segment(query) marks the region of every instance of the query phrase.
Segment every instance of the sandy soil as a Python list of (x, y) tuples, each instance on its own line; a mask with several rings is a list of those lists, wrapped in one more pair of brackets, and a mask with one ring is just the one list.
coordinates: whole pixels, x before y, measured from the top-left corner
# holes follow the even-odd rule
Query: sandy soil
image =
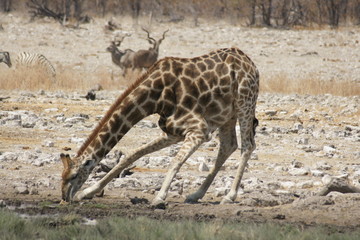
[[(103, 27), (107, 19), (95, 19), (93, 23), (84, 25), (79, 29), (65, 28), (50, 20), (40, 20), (29, 23), (25, 18), (15, 15), (0, 15), (5, 31), (0, 32), (0, 49), (14, 54), (24, 51), (43, 53), (54, 64), (60, 79), (69, 78), (68, 70), (77, 79), (85, 76), (77, 90), (69, 91), (36, 91), (0, 90), (0, 97), (11, 97), (0, 102), (0, 196), (1, 204), (22, 213), (33, 214), (65, 214), (73, 212), (95, 219), (111, 215), (132, 216), (144, 215), (156, 218), (177, 219), (188, 218), (200, 220), (223, 219), (238, 221), (276, 222), (314, 225), (318, 224), (354, 228), (358, 227), (360, 221), (359, 194), (344, 194), (336, 193), (323, 197), (314, 196), (324, 185), (323, 176), (347, 175), (350, 184), (359, 185), (360, 167), (359, 136), (360, 96), (338, 97), (329, 95), (313, 96), (286, 95), (260, 93), (257, 112), (260, 122), (257, 138), (257, 149), (244, 178), (243, 191), (233, 205), (218, 205), (222, 194), (216, 189), (222, 182), (216, 182), (199, 205), (183, 204), (184, 195), (189, 194), (196, 186), (188, 182), (182, 193), (174, 191), (170, 194), (168, 206), (164, 209), (153, 209), (149, 204), (132, 204), (130, 200), (136, 197), (151, 200), (156, 189), (142, 186), (119, 188), (114, 182), (106, 189), (104, 197), (67, 206), (57, 207), (60, 200), (60, 178), (62, 166), (58, 156), (67, 149), (74, 153), (94, 127), (111, 103), (126, 85), (121, 77), (121, 71), (112, 64), (109, 53), (104, 52), (113, 35), (104, 31)], [(324, 81), (351, 81), (355, 89), (360, 87), (360, 52), (353, 49), (359, 48), (360, 32), (358, 28), (337, 30), (291, 30), (251, 29), (219, 22), (215, 23), (202, 20), (199, 27), (190, 27), (185, 23), (173, 24), (152, 22), (151, 29), (157, 37), (166, 29), (171, 29), (160, 48), (160, 57), (169, 56), (190, 57), (203, 54), (220, 47), (238, 46), (250, 56), (259, 68), (263, 81), (282, 75), (291, 80), (314, 78)], [(212, 142), (199, 149), (183, 168), (176, 180), (185, 183), (185, 178), (192, 182), (207, 174), (197, 170), (200, 159), (209, 158), (209, 166), (216, 155), (217, 145), (215, 135)], [(160, 133), (160, 129), (138, 125), (114, 148), (125, 152), (150, 140)], [(125, 40), (122, 47), (136, 49), (147, 48), (144, 33), (128, 19), (118, 19), (124, 31), (132, 33), (131, 39)], [(226, 183), (233, 174), (240, 154), (238, 150), (231, 157), (218, 178)], [(166, 167), (159, 165), (144, 171), (135, 171), (134, 177), (140, 179), (161, 178)], [(106, 90), (98, 92), (96, 101), (88, 101), (80, 97), (86, 94), (86, 88), (102, 82)], [(85, 114), (89, 118), (81, 122), (67, 124), (66, 119)], [(10, 69), (0, 63), (0, 73), (9, 76)], [(295, 174), (291, 172), (294, 168), (308, 170), (307, 174)], [(169, 156), (169, 148), (152, 156)], [(157, 123), (157, 116), (150, 116), (145, 121)], [(144, 18), (143, 25), (150, 25)], [(288, 187), (285, 182), (293, 182)], [(19, 115), (20, 121), (13, 115)]]

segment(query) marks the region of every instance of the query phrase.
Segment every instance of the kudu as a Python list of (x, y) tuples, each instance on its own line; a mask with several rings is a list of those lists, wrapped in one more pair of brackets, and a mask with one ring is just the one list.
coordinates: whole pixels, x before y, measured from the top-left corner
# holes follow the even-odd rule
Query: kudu
[(147, 33), (147, 39), (153, 46), (147, 50), (140, 50), (136, 52), (133, 58), (133, 62), (132, 65), (133, 69), (137, 69), (148, 68), (154, 64), (157, 61), (159, 53), (159, 47), (161, 43), (165, 38), (165, 34), (170, 30), (167, 30), (163, 33), (162, 38), (156, 41), (154, 38), (150, 37), (150, 32), (143, 28), (141, 29)]
[(132, 36), (129, 34), (124, 35), (120, 40), (116, 40), (116, 36), (114, 39), (106, 50), (111, 53), (111, 55), (113, 63), (120, 67), (123, 71), (123, 76), (125, 76), (127, 69), (132, 68), (132, 59), (135, 53), (133, 50), (129, 49), (123, 50), (119, 50), (119, 48), (122, 42), (125, 38), (125, 37)]
[(136, 52), (130, 49), (127, 49), (123, 51), (118, 48), (126, 36), (131, 36), (128, 34), (122, 37), (121, 40), (117, 40), (112, 41), (110, 46), (107, 49), (107, 51), (111, 52), (112, 57), (112, 61), (122, 69), (123, 69), (123, 76), (125, 76), (128, 69), (130, 68), (134, 71), (135, 69), (139, 69), (140, 71), (144, 68), (146, 69), (153, 65), (157, 61), (159, 53), (159, 47), (161, 43), (165, 38), (165, 34), (170, 30), (166, 30), (163, 34), (162, 38), (156, 41), (154, 38), (150, 37), (150, 33), (146, 29), (142, 28), (147, 34), (147, 39), (153, 46), (146, 50), (139, 50)]

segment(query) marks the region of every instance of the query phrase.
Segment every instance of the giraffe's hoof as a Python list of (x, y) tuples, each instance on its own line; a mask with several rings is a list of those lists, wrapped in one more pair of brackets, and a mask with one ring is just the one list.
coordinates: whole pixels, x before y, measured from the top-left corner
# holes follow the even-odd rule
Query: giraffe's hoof
[(198, 203), (198, 199), (193, 198), (189, 197), (187, 197), (184, 202), (184, 203), (193, 204), (194, 204)]
[(85, 199), (92, 199), (94, 195), (95, 194), (87, 193), (86, 192), (86, 188), (85, 190), (75, 195), (75, 200), (79, 201)]
[(104, 195), (104, 189), (103, 188), (102, 190), (94, 195), (97, 197), (103, 197)]
[(221, 205), (226, 204), (230, 204), (234, 203), (234, 201), (226, 197), (224, 197), (221, 201), (220, 203)]
[(155, 209), (165, 209), (167, 205), (167, 204), (164, 200), (156, 198), (152, 201), (151, 206)]

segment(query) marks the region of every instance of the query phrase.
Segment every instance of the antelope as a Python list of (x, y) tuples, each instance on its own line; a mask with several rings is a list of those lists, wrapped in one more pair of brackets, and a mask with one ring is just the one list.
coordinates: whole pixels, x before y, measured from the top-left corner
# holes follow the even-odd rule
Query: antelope
[(161, 43), (165, 38), (165, 34), (170, 30), (167, 30), (163, 33), (162, 38), (156, 41), (154, 38), (150, 37), (150, 33), (144, 28), (141, 29), (147, 33), (147, 39), (153, 46), (151, 47), (147, 50), (140, 50), (135, 53), (132, 64), (133, 70), (137, 68), (137, 69), (148, 68), (154, 64), (157, 61), (159, 53), (159, 47)]
[(130, 49), (126, 49), (123, 51), (118, 48), (121, 44), (125, 37), (132, 36), (129, 34), (124, 35), (120, 40), (116, 40), (116, 36), (113, 42), (112, 40), (110, 45), (106, 50), (111, 53), (111, 55), (113, 63), (120, 67), (123, 71), (123, 75), (124, 77), (128, 69), (132, 67), (132, 59), (135, 53), (134, 51)]

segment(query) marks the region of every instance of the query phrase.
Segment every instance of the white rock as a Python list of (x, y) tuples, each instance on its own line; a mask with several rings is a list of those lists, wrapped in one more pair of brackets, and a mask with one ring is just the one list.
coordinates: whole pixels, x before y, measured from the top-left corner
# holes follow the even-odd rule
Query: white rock
[(324, 161), (318, 161), (320, 162), (316, 162), (316, 169), (319, 170), (329, 170), (333, 167), (331, 165)]
[(26, 195), (24, 194), (29, 194), (29, 192), (28, 187), (24, 185), (19, 185), (21, 186), (16, 186), (15, 188), (15, 192), (18, 194), (22, 194)]
[(296, 184), (294, 182), (290, 181), (283, 181), (285, 182), (280, 182), (280, 184), (281, 188), (288, 189), (295, 187)]
[(265, 113), (267, 116), (275, 116), (277, 114), (277, 110), (266, 110)]
[(291, 168), (293, 169), (289, 169), (288, 173), (293, 176), (303, 176), (308, 174), (309, 172), (309, 170), (305, 168)]
[(274, 171), (278, 172), (287, 171), (287, 168), (283, 166), (276, 166), (275, 168), (274, 166)]
[(359, 178), (360, 176), (360, 170), (358, 170), (354, 172), (353, 175), (354, 178)]
[(322, 177), (326, 174), (322, 171), (318, 170), (312, 170), (310, 171), (312, 176), (318, 177)]
[(85, 139), (83, 138), (72, 137), (69, 141), (70, 143), (81, 144), (85, 142)]
[(0, 156), (0, 161), (16, 161), (18, 158), (18, 154), (11, 152), (6, 152), (1, 155)]
[(304, 128), (302, 124), (297, 122), (297, 123), (294, 124), (293, 128), (296, 130), (300, 130), (304, 129)]
[(72, 118), (67, 118), (65, 121), (65, 123), (68, 123), (73, 124), (81, 122), (81, 123), (85, 122), (85, 118), (81, 117), (70, 117)]
[(225, 195), (231, 190), (228, 188), (224, 187), (220, 187), (215, 189), (215, 193), (214, 193), (216, 197), (226, 196)]
[(332, 181), (333, 177), (329, 175), (326, 175), (321, 179), (324, 185), (327, 185), (328, 184)]
[(47, 108), (49, 109), (45, 109), (44, 112), (48, 113), (52, 112), (56, 112), (60, 109), (56, 108)]
[(54, 145), (55, 145), (53, 141), (49, 140), (45, 140), (43, 144), (43, 146), (48, 147), (54, 147)]
[(303, 138), (299, 139), (297, 143), (300, 144), (304, 145), (308, 145), (309, 141), (309, 138)]
[(334, 147), (330, 146), (324, 146), (323, 148), (323, 152), (327, 154), (335, 154), (337, 151)]
[(313, 187), (314, 185), (313, 181), (309, 180), (309, 181), (300, 182), (296, 184), (296, 187), (299, 188), (304, 189)]
[(138, 179), (134, 178), (131, 178), (127, 177), (125, 178), (119, 178), (114, 181), (114, 187), (117, 188), (134, 188), (141, 187), (141, 184)]
[(44, 165), (44, 162), (40, 159), (36, 159), (32, 161), (31, 164), (35, 166), (40, 167)]

